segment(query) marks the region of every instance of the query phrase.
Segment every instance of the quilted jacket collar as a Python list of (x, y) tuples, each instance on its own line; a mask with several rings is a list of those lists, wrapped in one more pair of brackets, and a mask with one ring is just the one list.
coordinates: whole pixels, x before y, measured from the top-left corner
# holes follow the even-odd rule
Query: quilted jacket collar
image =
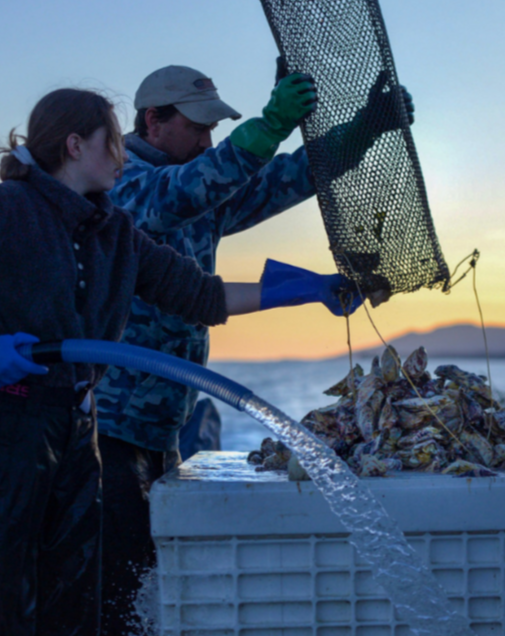
[[(55, 205), (60, 209), (65, 226), (71, 231), (91, 218), (95, 220), (95, 225), (97, 229), (106, 222), (114, 207), (108, 195), (104, 193), (82, 196), (59, 181), (37, 166), (32, 166), (29, 172), (27, 180), (28, 184), (46, 199), (50, 204)], [(102, 218), (101, 223), (96, 223), (98, 213)]]
[(174, 162), (169, 155), (157, 149), (134, 133), (130, 133), (125, 136), (125, 145), (126, 149), (136, 154), (141, 159), (157, 167), (174, 164)]

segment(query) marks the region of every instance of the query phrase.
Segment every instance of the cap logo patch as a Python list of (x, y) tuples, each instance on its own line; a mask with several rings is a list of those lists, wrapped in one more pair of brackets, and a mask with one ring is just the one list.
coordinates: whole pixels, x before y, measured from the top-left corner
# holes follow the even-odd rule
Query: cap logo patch
[(211, 79), (207, 78), (202, 78), (194, 81), (193, 84), (197, 89), (202, 90), (210, 89), (213, 90), (217, 90), (213, 83)]

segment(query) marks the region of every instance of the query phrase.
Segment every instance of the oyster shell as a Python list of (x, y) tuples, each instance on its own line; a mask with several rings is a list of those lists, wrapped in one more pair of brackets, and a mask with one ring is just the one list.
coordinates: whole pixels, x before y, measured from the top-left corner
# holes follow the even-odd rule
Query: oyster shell
[(381, 390), (383, 383), (381, 377), (374, 374), (370, 374), (364, 378), (358, 389), (355, 411), (356, 423), (365, 441), (371, 440), (374, 432), (377, 428), (378, 421), (381, 407), (384, 400), (384, 395)]
[[(426, 351), (421, 346), (407, 358), (402, 368), (416, 388), (400, 374), (400, 365), (393, 350), (386, 349), (380, 358), (375, 356), (369, 374), (365, 375), (361, 366), (355, 365), (354, 375), (350, 373), (325, 393), (339, 397), (337, 402), (329, 406), (311, 411), (302, 421), (303, 425), (331, 448), (360, 476), (383, 476), (389, 471), (408, 470), (474, 477), (495, 475), (493, 468), (505, 471), (505, 406), (492, 399), (485, 377), (464, 371), (455, 365), (441, 365), (435, 372), (437, 377), (432, 379), (426, 369), (427, 359)], [(291, 479), (306, 479), (306, 473), (284, 445), (266, 437), (258, 451), (250, 453), (248, 459), (259, 470), (287, 470)]]
[(373, 455), (363, 455), (360, 459), (358, 473), (360, 477), (380, 476), (384, 476), (388, 470), (388, 468), (386, 464), (375, 456)]
[(426, 369), (428, 362), (428, 358), (426, 350), (424, 347), (420, 347), (412, 352), (408, 357), (403, 365), (402, 369), (407, 376), (414, 381), (422, 376)]
[(364, 375), (364, 371), (362, 367), (358, 364), (354, 367), (352, 372), (350, 371), (348, 375), (340, 381), (325, 391), (324, 392), (325, 395), (334, 396), (343, 396), (348, 394), (352, 389), (352, 381), (354, 378), (355, 388), (359, 385), (360, 380)]
[(401, 362), (397, 352), (392, 346), (385, 349), (381, 357), (380, 365), (381, 365), (383, 380), (387, 383), (395, 382), (400, 377), (400, 368)]
[(457, 460), (444, 469), (441, 473), (446, 474), (460, 476), (476, 477), (489, 476), (494, 476), (498, 474), (482, 465), (463, 460)]

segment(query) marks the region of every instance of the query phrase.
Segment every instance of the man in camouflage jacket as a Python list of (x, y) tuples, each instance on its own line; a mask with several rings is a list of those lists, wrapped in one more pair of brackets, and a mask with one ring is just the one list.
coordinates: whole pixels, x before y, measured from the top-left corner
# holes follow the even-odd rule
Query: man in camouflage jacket
[[(219, 98), (211, 80), (193, 69), (171, 66), (156, 72), (144, 80), (136, 96), (136, 131), (125, 138), (128, 159), (122, 176), (110, 194), (114, 203), (132, 213), (136, 225), (160, 244), (169, 244), (182, 254), (193, 257), (204, 271), (214, 274), (217, 247), (221, 238), (253, 227), (314, 195), (315, 191), (304, 147), (292, 154), (280, 154), (272, 158), (278, 143), (276, 138), (269, 139), (266, 145), (253, 120), (244, 123), (214, 149), (209, 134), (219, 119), (241, 117)], [(129, 633), (136, 620), (132, 615), (132, 598), (139, 585), (139, 575), (155, 561), (150, 537), (147, 494), (153, 481), (178, 459), (178, 432), (192, 415), (197, 397), (196, 390), (138, 371), (111, 367), (96, 392), (103, 471), (104, 494), (103, 635)], [(207, 363), (209, 347), (208, 329), (201, 325), (188, 325), (178, 318), (164, 314), (135, 298), (123, 341), (174, 355), (202, 365)], [(315, 93), (305, 90), (312, 85), (302, 75), (302, 84), (296, 80), (293, 87), (302, 86), (307, 94), (303, 101), (308, 104), (293, 118), (314, 109)]]
[[(211, 132), (219, 120), (241, 116), (219, 98), (211, 79), (188, 67), (171, 66), (154, 72), (143, 81), (135, 97), (136, 119), (134, 133), (126, 136), (127, 163), (122, 177), (111, 193), (114, 203), (130, 211), (137, 226), (161, 244), (169, 244), (182, 254), (193, 257), (204, 271), (214, 274), (217, 245), (222, 237), (245, 231), (316, 194), (305, 150), (274, 156), (279, 143), (288, 137), (299, 121), (315, 109), (316, 95), (312, 79), (299, 73), (285, 77), (277, 84), (261, 118), (250, 119), (234, 129), (229, 137), (212, 149)], [(152, 482), (178, 461), (178, 433), (193, 413), (197, 396), (194, 390), (145, 373), (112, 367), (96, 391), (103, 468), (104, 497), (103, 636), (128, 634), (136, 619), (132, 614), (132, 603), (142, 571), (154, 563), (154, 549), (150, 538), (148, 494)], [(336, 149), (336, 177), (355, 167), (379, 135), (400, 125), (399, 97), (403, 98), (411, 124), (413, 120), (413, 100), (402, 86), (402, 92), (383, 91), (384, 78), (380, 73), (365, 105), (350, 122), (334, 126), (320, 141)], [(205, 366), (208, 356), (208, 330), (201, 325), (191, 326), (135, 299), (123, 341), (167, 353)], [(371, 118), (381, 123), (362, 135), (362, 126)], [(347, 152), (350, 144), (355, 152)]]

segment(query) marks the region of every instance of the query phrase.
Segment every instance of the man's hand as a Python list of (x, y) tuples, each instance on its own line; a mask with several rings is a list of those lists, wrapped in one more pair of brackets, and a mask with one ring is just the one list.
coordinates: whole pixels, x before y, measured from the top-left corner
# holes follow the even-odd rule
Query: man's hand
[(383, 133), (400, 128), (402, 124), (402, 100), (405, 107), (409, 124), (414, 122), (414, 106), (412, 97), (403, 86), (396, 87), (383, 93), (387, 80), (387, 75), (386, 71), (381, 71), (369, 92), (366, 105), (356, 113), (353, 119), (347, 122), (333, 126), (327, 133), (309, 143), (313, 151), (332, 155), (332, 161), (327, 163), (327, 169), (333, 172), (333, 178), (337, 179), (348, 171), (357, 167), (367, 152)]
[(310, 76), (300, 73), (294, 73), (282, 79), (273, 90), (270, 100), (263, 110), (263, 117), (269, 127), (279, 135), (280, 141), (285, 140), (298, 124), (304, 118), (316, 109), (317, 99), (317, 94), (314, 81)]
[(273, 157), (280, 142), (284, 141), (305, 117), (315, 110), (317, 102), (317, 94), (314, 81), (310, 76), (300, 73), (293, 73), (280, 80), (273, 90), (269, 101), (263, 110), (263, 117), (250, 119), (238, 126), (230, 135), (230, 139), (233, 144), (267, 160)]
[(378, 135), (401, 127), (402, 121), (401, 114), (402, 100), (407, 113), (408, 121), (411, 126), (414, 122), (414, 113), (415, 109), (412, 97), (403, 86), (395, 87), (384, 93), (384, 88), (387, 82), (387, 75), (386, 71), (381, 71), (369, 92), (367, 103), (362, 112), (363, 119), (367, 123), (374, 135)]

